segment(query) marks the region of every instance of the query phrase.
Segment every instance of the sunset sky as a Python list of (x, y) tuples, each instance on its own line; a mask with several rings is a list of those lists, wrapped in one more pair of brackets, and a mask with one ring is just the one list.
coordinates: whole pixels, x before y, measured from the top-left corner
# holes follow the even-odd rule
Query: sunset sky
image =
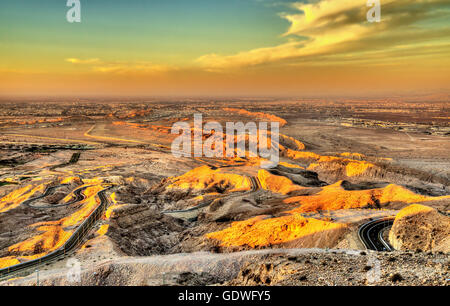
[(152, 96), (213, 95), (223, 96), (244, 95), (254, 96), (359, 95), (450, 91), (450, 2), (446, 0), (381, 0), (381, 23), (368, 23), (366, 0), (322, 0), (300, 1), (276, 0), (135, 0), (129, 1), (81, 0), (81, 23), (66, 22), (66, 0), (47, 0), (37, 1), (13, 0), (0, 2), (0, 95), (143, 95)]

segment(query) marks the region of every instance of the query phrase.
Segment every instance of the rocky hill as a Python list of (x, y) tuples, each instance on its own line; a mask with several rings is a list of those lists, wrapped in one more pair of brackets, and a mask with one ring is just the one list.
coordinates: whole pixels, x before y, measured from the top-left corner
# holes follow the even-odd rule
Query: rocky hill
[(389, 234), (389, 240), (393, 247), (398, 250), (440, 251), (448, 253), (450, 250), (450, 217), (440, 214), (436, 209), (426, 206), (415, 204), (402, 209), (397, 215), (393, 226)]

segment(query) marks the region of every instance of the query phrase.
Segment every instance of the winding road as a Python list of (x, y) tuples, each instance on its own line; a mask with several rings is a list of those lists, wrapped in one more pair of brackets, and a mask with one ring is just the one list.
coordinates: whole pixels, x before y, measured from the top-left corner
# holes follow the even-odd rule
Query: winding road
[(247, 177), (250, 181), (252, 186), (250, 191), (242, 192), (235, 192), (231, 194), (220, 197), (213, 199), (209, 199), (201, 202), (196, 206), (185, 210), (163, 211), (162, 213), (176, 218), (185, 220), (190, 221), (195, 221), (202, 210), (204, 208), (210, 205), (214, 200), (219, 199), (225, 199), (235, 197), (239, 197), (251, 194), (257, 192), (262, 189), (261, 185), (257, 177)]
[[(95, 224), (101, 217), (109, 202), (105, 194), (109, 190), (115, 186), (110, 184), (96, 194), (100, 198), (100, 203), (97, 207), (77, 228), (67, 241), (57, 250), (39, 258), (4, 268), (0, 270), (0, 280), (14, 277), (18, 277), (26, 275), (34, 271), (37, 267), (61, 260), (73, 253), (77, 247), (83, 243), (84, 239), (90, 232), (90, 231)], [(30, 199), (30, 200), (34, 201), (42, 196)], [(46, 192), (50, 192), (47, 188)]]
[[(26, 200), (22, 204), (32, 208), (43, 209), (57, 208), (58, 207), (67, 206), (83, 200), (85, 196), (81, 193), (89, 186), (85, 186), (81, 188), (77, 189), (73, 192), (75, 196), (74, 200), (63, 204), (50, 205), (46, 206), (41, 206), (33, 205), (31, 204), (40, 199), (44, 198), (52, 194), (57, 189), (61, 187), (68, 186), (70, 185), (66, 184), (62, 184), (57, 186), (48, 186), (42, 195)], [(82, 153), (77, 152), (72, 154), (71, 159), (67, 162), (52, 166), (50, 169), (51, 170), (62, 167), (77, 163)], [(82, 181), (81, 177), (80, 179), (81, 183)]]
[(43, 194), (37, 197), (29, 199), (23, 202), (22, 204), (32, 208), (41, 209), (48, 209), (66, 206), (79, 202), (85, 199), (85, 197), (83, 193), (82, 192), (89, 187), (93, 186), (94, 185), (88, 186), (84, 186), (79, 188), (74, 191), (73, 190), (74, 197), (75, 195), (74, 199), (68, 202), (63, 204), (59, 204), (43, 206), (33, 205), (34, 202), (38, 200), (46, 197), (52, 194), (57, 189), (64, 186), (68, 186), (68, 184), (60, 184), (62, 185), (47, 187), (47, 188)]
[(370, 250), (381, 251), (394, 251), (393, 247), (386, 241), (384, 240), (383, 235), (384, 230), (392, 227), (394, 220), (392, 219), (383, 218), (379, 219), (373, 220), (364, 224), (360, 227), (358, 231), (358, 235), (360, 239), (366, 247), (366, 248)]

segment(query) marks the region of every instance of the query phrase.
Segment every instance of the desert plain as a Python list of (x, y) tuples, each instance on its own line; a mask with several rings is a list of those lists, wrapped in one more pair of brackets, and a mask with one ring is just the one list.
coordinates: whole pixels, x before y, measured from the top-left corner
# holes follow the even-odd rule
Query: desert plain
[[(103, 99), (86, 98), (3, 99), (0, 103), (0, 275), (2, 285), (36, 285), (36, 272), (42, 285), (378, 285), (448, 285), (450, 240), (450, 99), (447, 94), (385, 98), (251, 98)], [(202, 114), (204, 122), (277, 122), (280, 127), (278, 164), (263, 168), (264, 158), (252, 156), (215, 158), (193, 156), (175, 157), (170, 146), (178, 135), (172, 134), (172, 126), (179, 121), (193, 126), (194, 114)], [(79, 264), (81, 275), (75, 282), (66, 276), (75, 260)], [(249, 135), (232, 135), (236, 142), (250, 139)], [(15, 272), (8, 271), (28, 262), (32, 264)], [(213, 133), (202, 135), (206, 141)]]

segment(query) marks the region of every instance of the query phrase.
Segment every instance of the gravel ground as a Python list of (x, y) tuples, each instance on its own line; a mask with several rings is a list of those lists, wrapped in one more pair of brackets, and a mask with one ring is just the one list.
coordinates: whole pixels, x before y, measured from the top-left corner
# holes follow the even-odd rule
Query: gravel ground
[[(335, 285), (357, 286), (366, 285), (406, 285), (421, 286), (425, 285), (442, 286), (448, 285), (449, 273), (449, 255), (440, 253), (386, 252), (330, 250), (312, 249), (283, 249), (273, 250), (249, 251), (225, 254), (199, 253), (143, 257), (131, 257), (101, 262), (82, 270), (79, 282), (69, 282), (67, 275), (69, 268), (50, 270), (40, 276), (40, 285), (140, 285), (230, 285), (234, 286), (273, 285), (311, 286), (322, 285), (328, 286)], [(36, 285), (35, 274), (28, 277), (0, 283), (2, 285)]]

